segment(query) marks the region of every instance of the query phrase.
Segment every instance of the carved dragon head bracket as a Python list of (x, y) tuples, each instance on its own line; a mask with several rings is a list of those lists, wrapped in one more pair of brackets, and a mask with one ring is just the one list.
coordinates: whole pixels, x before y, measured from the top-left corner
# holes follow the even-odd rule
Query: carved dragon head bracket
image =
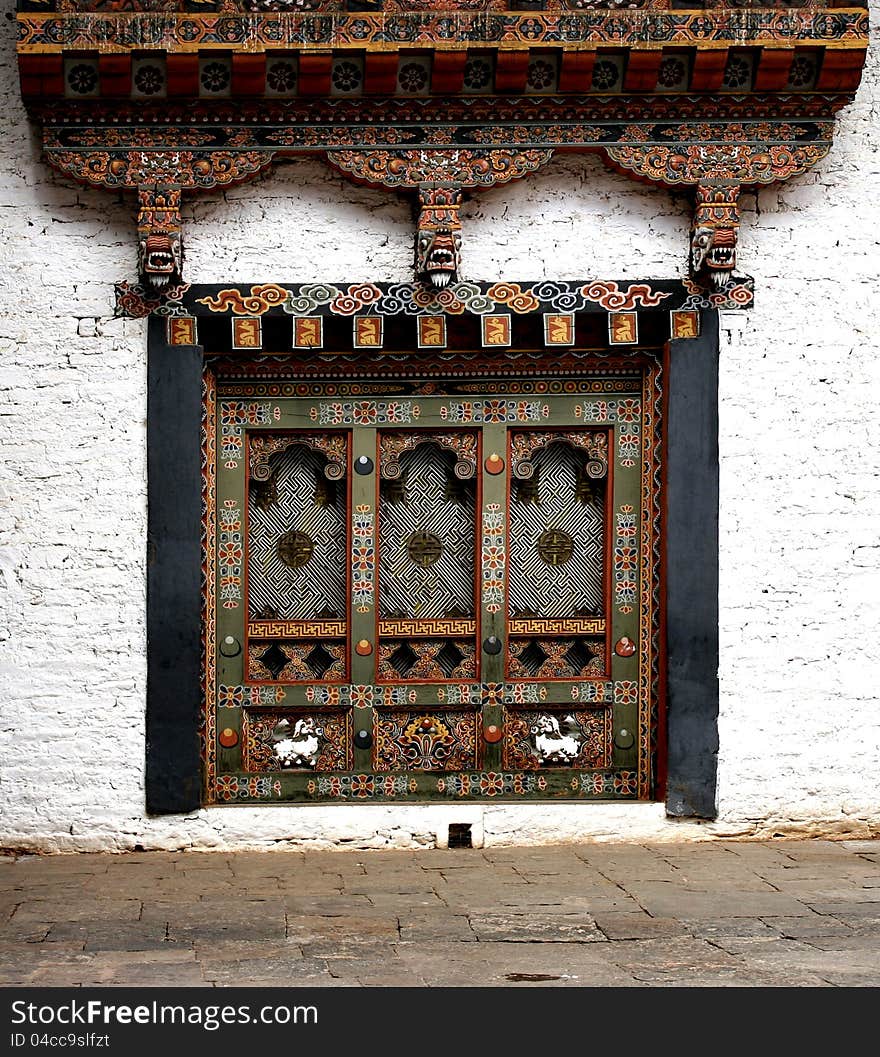
[(723, 290), (735, 276), (736, 258), (739, 224), (739, 185), (698, 185), (696, 189), (696, 202), (691, 233), (690, 262), (691, 275), (701, 284), (717, 291)]
[(423, 184), (418, 187), (418, 222), (415, 245), (415, 266), (416, 276), (442, 288), (457, 280), (460, 268), (461, 232), (460, 210), (462, 199), (462, 189), (454, 185), (439, 185)]
[(742, 187), (758, 188), (786, 180), (803, 173), (823, 158), (830, 148), (830, 125), (824, 128), (827, 138), (806, 142), (794, 142), (791, 126), (781, 123), (773, 127), (765, 123), (763, 132), (789, 141), (773, 144), (744, 142), (745, 125), (730, 122), (717, 128), (718, 141), (708, 148), (688, 141), (671, 146), (628, 144), (604, 148), (604, 158), (611, 168), (641, 180), (676, 189), (695, 189), (695, 205), (690, 237), (689, 270), (692, 278), (699, 286), (716, 293), (728, 287), (736, 277), (736, 254), (739, 226), (739, 194)]
[(138, 270), (141, 281), (145, 287), (158, 294), (163, 293), (166, 288), (182, 282), (183, 254), (180, 208), (181, 192), (180, 187), (139, 187), (138, 192)]
[(484, 189), (520, 178), (550, 162), (553, 150), (461, 149), (426, 148), (409, 150), (340, 151), (328, 155), (328, 161), (354, 182), (382, 188), (416, 192), (418, 215), (415, 243), (415, 277), (440, 289), (459, 279), (462, 231), (460, 215), (464, 189)]

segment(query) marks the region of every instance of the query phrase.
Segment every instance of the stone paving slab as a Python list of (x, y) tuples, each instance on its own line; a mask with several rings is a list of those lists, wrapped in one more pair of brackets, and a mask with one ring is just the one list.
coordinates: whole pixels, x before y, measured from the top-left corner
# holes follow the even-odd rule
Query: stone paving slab
[(343, 987), (876, 987), (880, 982), (880, 841), (712, 841), (684, 844), (573, 844), (547, 847), (398, 851), (143, 852), (117, 855), (14, 856), (0, 857), (0, 986)]
[(608, 938), (597, 926), (594, 920), (586, 915), (545, 915), (498, 913), (471, 913), (468, 918), (470, 926), (479, 941), (518, 943), (573, 943), (606, 942)]
[(688, 934), (688, 929), (684, 924), (672, 918), (653, 917), (643, 910), (638, 912), (604, 912), (596, 915), (596, 926), (608, 940), (634, 940)]

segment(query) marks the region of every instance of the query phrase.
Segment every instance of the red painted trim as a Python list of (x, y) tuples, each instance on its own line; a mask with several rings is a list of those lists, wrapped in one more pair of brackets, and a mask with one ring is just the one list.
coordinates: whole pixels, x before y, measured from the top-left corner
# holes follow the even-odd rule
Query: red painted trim
[(364, 95), (394, 95), (397, 83), (398, 67), (398, 52), (380, 52), (378, 53), (368, 53), (365, 58), (365, 70)]
[(299, 60), (299, 94), (303, 96), (309, 96), (330, 95), (331, 88), (332, 53), (315, 53), (301, 54)]
[(586, 93), (590, 91), (592, 84), (593, 69), (596, 61), (596, 54), (593, 50), (579, 52), (563, 52), (561, 60), (559, 79), (559, 92), (564, 93)]
[(468, 54), (464, 51), (439, 51), (434, 54), (432, 76), (432, 93), (439, 94), (457, 94), (462, 91), (464, 83), (464, 73)]
[(168, 97), (197, 97), (199, 93), (199, 65), (198, 56), (194, 54), (168, 54), (166, 62), (167, 90)]
[[(49, 56), (35, 55), (20, 55), (18, 63), (21, 94), (25, 97), (39, 97), (43, 92), (43, 74), (46, 63)], [(51, 56), (55, 61), (60, 67), (60, 56)]]
[(525, 93), (529, 59), (529, 51), (525, 49), (501, 51), (497, 54), (495, 87), (497, 92)]
[(130, 97), (132, 90), (132, 57), (130, 53), (122, 54), (101, 54), (98, 59), (101, 96), (113, 98)]
[(866, 49), (848, 50), (825, 49), (821, 69), (816, 85), (815, 91), (854, 91), (860, 83), (867, 52)]
[(41, 95), (55, 95), (64, 96), (65, 92), (64, 71), (64, 56), (60, 55), (42, 57), (43, 66), (41, 91)]

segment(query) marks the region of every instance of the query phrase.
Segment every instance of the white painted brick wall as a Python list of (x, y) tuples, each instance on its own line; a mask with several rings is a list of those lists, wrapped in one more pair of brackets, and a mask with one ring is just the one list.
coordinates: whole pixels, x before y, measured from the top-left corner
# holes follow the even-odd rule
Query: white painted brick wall
[[(300, 841), (316, 845), (431, 846), (452, 822), (473, 822), (475, 839), (490, 843), (623, 838), (687, 839), (732, 834), (879, 832), (880, 716), (877, 703), (880, 599), (880, 432), (877, 428), (880, 192), (877, 42), (857, 102), (842, 115), (832, 156), (804, 178), (747, 199), (741, 234), (741, 266), (757, 278), (757, 307), (727, 321), (721, 371), (721, 684), (719, 821), (704, 825), (668, 821), (661, 805), (222, 807), (184, 817), (148, 819), (144, 813), (145, 324), (113, 319), (113, 281), (135, 275), (134, 211), (131, 200), (74, 187), (44, 166), (18, 97), (11, 20), (3, 19), (0, 58), (0, 224), (5, 235), (0, 270), (0, 590), (0, 841), (48, 850), (246, 846)], [(194, 282), (405, 280), (410, 274), (412, 227), (408, 201), (349, 185), (315, 161), (288, 163), (255, 184), (190, 201), (186, 208), (187, 275)], [(595, 158), (565, 157), (524, 182), (490, 191), (465, 205), (464, 271), (473, 279), (668, 277), (681, 273), (687, 256), (687, 199), (607, 173)]]

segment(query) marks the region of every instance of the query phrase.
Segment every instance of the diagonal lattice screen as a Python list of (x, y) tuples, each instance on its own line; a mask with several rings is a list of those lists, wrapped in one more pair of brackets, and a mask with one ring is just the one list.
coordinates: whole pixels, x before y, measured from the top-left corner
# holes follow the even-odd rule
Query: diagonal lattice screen
[(455, 457), (432, 443), (424, 443), (400, 457), (400, 476), (381, 482), (379, 510), (379, 592), (381, 616), (421, 619), (474, 616), (475, 484), (473, 480), (461, 481), (454, 472)]
[(346, 479), (331, 481), (325, 475), (326, 457), (302, 445), (295, 445), (273, 457), (270, 480), (262, 484), (252, 481), (249, 492), (248, 573), (248, 606), (251, 619), (268, 618), (307, 620), (318, 617), (344, 619), (346, 614), (346, 572), (348, 556), (346, 528)]
[(512, 481), (510, 525), (509, 607), (511, 616), (562, 618), (599, 614), (603, 610), (604, 514), (604, 481), (592, 481), (584, 472), (585, 455), (564, 443), (555, 443), (535, 453), (532, 459), (535, 474), (526, 481)]

